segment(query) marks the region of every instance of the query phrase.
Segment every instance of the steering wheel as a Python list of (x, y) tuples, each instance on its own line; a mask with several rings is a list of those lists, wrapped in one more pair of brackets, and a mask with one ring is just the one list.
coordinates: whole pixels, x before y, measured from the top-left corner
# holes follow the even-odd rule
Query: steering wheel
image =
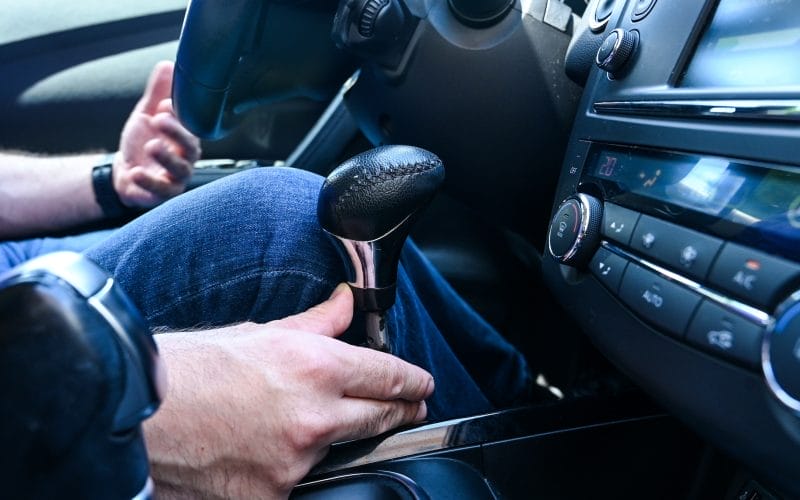
[(321, 101), (330, 99), (356, 67), (353, 57), (336, 47), (331, 36), (331, 26), (338, 3), (327, 0), (269, 1), (265, 0), (191, 0), (187, 8), (178, 46), (173, 85), (173, 100), (177, 116), (190, 131), (199, 137), (212, 140), (221, 138), (238, 125), (247, 111), (259, 105), (299, 98)]

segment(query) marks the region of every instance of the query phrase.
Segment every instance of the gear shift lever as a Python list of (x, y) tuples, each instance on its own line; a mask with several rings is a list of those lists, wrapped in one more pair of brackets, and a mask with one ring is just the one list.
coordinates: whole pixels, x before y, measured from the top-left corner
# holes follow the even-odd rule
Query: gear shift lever
[(358, 308), (366, 313), (367, 346), (390, 353), (392, 348), (385, 324), (385, 313), (395, 302), (397, 270), (400, 252), (413, 224), (422, 210), (434, 196), (444, 180), (444, 169), (439, 158), (426, 150), (409, 146), (383, 146), (359, 154), (346, 161), (330, 173), (323, 185), (318, 199), (317, 214), (321, 226), (329, 235), (342, 256), (348, 271), (348, 280)]

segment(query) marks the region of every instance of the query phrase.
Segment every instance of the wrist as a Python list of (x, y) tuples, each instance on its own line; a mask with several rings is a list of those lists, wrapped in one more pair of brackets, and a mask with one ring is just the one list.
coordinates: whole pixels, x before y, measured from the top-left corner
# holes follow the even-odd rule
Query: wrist
[(113, 182), (113, 166), (116, 153), (112, 153), (104, 156), (97, 165), (92, 168), (92, 185), (96, 203), (99, 205), (103, 213), (106, 218), (117, 218), (132, 214), (135, 210), (123, 204), (117, 192)]

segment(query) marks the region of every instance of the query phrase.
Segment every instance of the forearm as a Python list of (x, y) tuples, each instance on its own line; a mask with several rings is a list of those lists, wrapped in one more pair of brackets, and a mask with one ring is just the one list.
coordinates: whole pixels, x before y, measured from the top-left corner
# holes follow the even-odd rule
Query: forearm
[(178, 333), (156, 335), (160, 353), (168, 369), (168, 393), (157, 413), (144, 422), (143, 426), (151, 468), (151, 474), (157, 483), (158, 497), (167, 499), (190, 498), (199, 496), (199, 491), (218, 491), (224, 488), (215, 483), (217, 476), (210, 471), (221, 451), (217, 438), (225, 440), (226, 436), (218, 436), (219, 423), (217, 415), (209, 414), (219, 403), (225, 403), (224, 399), (212, 402), (208, 393), (215, 393), (214, 387), (220, 381), (215, 377), (206, 377), (206, 371), (217, 364), (212, 347), (202, 342), (193, 342), (191, 335)]
[(102, 210), (95, 200), (92, 184), (91, 170), (101, 159), (103, 155), (95, 154), (55, 157), (42, 157), (24, 154), (0, 153), (0, 239), (19, 238), (42, 232), (55, 231), (103, 218)]

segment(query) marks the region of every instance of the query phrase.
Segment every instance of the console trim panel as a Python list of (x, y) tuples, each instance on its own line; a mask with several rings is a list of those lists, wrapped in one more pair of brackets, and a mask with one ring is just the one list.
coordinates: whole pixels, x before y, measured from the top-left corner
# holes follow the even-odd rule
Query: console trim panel
[(655, 117), (700, 118), (719, 118), (742, 119), (765, 121), (800, 121), (800, 100), (751, 100), (739, 99), (737, 100), (672, 100), (650, 101), (603, 101), (595, 102), (592, 107), (595, 112), (601, 114), (619, 114)]
[(569, 398), (553, 402), (515, 408), (487, 414), (427, 424), (392, 432), (373, 438), (333, 444), (327, 457), (310, 472), (309, 479), (329, 473), (389, 460), (530, 436), (643, 419), (663, 417), (667, 413), (639, 391), (624, 391), (619, 394), (605, 397), (591, 396)]

